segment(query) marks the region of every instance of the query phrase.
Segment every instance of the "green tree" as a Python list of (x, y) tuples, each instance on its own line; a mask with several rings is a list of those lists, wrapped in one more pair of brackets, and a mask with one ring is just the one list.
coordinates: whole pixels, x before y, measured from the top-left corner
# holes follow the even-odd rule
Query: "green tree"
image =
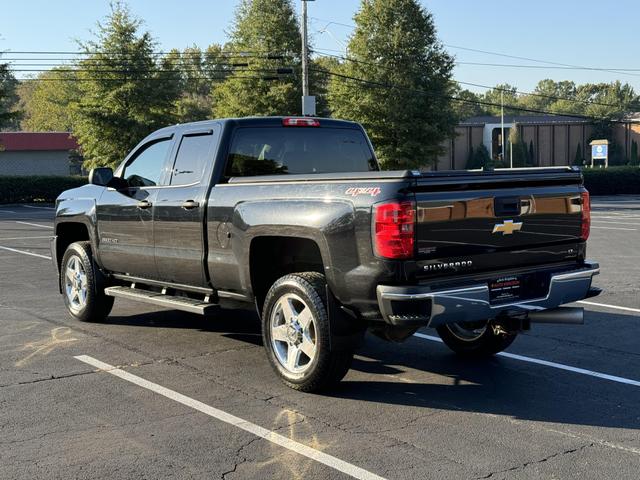
[(329, 103), (334, 116), (359, 121), (367, 128), (379, 157), (386, 168), (413, 168), (435, 163), (443, 148), (442, 143), (453, 135), (457, 119), (450, 100), (456, 90), (452, 80), (453, 58), (446, 52), (438, 39), (432, 15), (415, 0), (362, 0), (360, 8), (355, 17), (356, 27), (348, 46), (351, 61), (346, 61), (339, 70), (332, 75), (329, 86)]
[(14, 107), (17, 101), (16, 88), (17, 82), (7, 63), (0, 63), (0, 129), (10, 128), (14, 128), (20, 116), (19, 112), (15, 111)]
[(464, 120), (476, 116), (485, 115), (488, 113), (486, 108), (480, 103), (483, 101), (482, 96), (466, 89), (461, 89), (457, 87), (454, 95), (457, 100), (453, 100), (453, 108), (459, 120)]
[(485, 108), (490, 115), (501, 115), (501, 105), (504, 105), (504, 114), (514, 115), (523, 114), (519, 110), (508, 107), (519, 107), (519, 100), (516, 87), (505, 83), (496, 85), (493, 89), (489, 90), (482, 96), (482, 100), (493, 105), (486, 105)]
[(74, 121), (74, 132), (82, 148), (83, 154), (89, 166), (118, 164), (141, 139), (158, 128), (175, 122), (174, 106), (179, 94), (180, 80), (179, 75), (169, 59), (158, 60), (154, 52), (156, 44), (149, 32), (140, 32), (141, 21), (133, 16), (123, 3), (114, 3), (105, 23), (99, 23), (95, 40), (81, 45), (88, 57), (79, 64), (78, 71), (80, 94), (76, 112), (78, 121)]
[(522, 167), (531, 166), (527, 145), (522, 138), (517, 124), (514, 124), (509, 133), (509, 142), (511, 143), (510, 152), (512, 152), (513, 157), (512, 162), (514, 167)]
[(536, 160), (534, 150), (533, 140), (530, 140), (528, 152), (528, 158), (531, 166), (536, 166)]
[(67, 67), (59, 67), (40, 74), (37, 78), (23, 81), (18, 88), (18, 92), (23, 116), (21, 123), (21, 129), (28, 131), (72, 131), (74, 124), (76, 105), (80, 96), (80, 89), (76, 71)]
[(620, 118), (625, 114), (640, 109), (640, 98), (629, 84), (623, 84), (619, 81), (609, 83), (591, 84), (586, 84), (582, 85), (577, 88), (577, 96), (581, 101), (585, 102), (584, 111), (585, 115), (605, 120), (611, 120)]
[(197, 46), (189, 47), (181, 51), (175, 49), (171, 51), (167, 57), (167, 62), (179, 73), (180, 85), (180, 95), (175, 104), (175, 112), (180, 123), (209, 119), (211, 115), (211, 108), (213, 101), (211, 92), (214, 85), (224, 80), (231, 72), (234, 64), (243, 67), (243, 60), (230, 57), (224, 52), (222, 45), (213, 44), (203, 51)]
[(247, 67), (242, 71), (236, 71), (223, 82), (213, 87), (213, 115), (219, 117), (285, 115), (301, 113), (301, 93), (300, 80), (291, 75), (277, 76), (277, 67), (283, 65), (299, 70), (301, 59), (301, 40), (297, 18), (290, 0), (242, 0), (237, 10), (230, 37), (230, 42), (224, 47), (237, 57), (246, 52), (245, 60)]
[(535, 110), (546, 111), (557, 113), (569, 113), (578, 114), (582, 113), (583, 108), (583, 104), (575, 101), (577, 93), (575, 83), (571, 81), (561, 81), (557, 82), (550, 79), (545, 79), (538, 82), (532, 94), (520, 96), (519, 105), (524, 108)]
[(338, 71), (341, 65), (338, 59), (331, 57), (322, 56), (312, 59), (310, 67), (310, 76), (309, 80), (311, 92), (316, 96), (316, 112), (319, 117), (330, 117), (332, 113), (329, 102), (328, 96), (330, 76), (325, 73), (327, 71)]
[(472, 169), (477, 168), (475, 165), (475, 152), (473, 147), (470, 147), (467, 158), (465, 168), (468, 169)]
[(482, 168), (491, 169), (495, 167), (494, 162), (490, 155), (488, 150), (484, 144), (480, 144), (473, 154), (473, 156), (471, 160), (467, 162), (467, 168), (474, 169)]

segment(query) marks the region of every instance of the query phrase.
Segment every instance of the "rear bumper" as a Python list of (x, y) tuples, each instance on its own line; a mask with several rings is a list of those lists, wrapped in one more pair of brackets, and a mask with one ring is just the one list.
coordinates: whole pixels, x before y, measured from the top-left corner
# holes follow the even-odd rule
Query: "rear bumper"
[(587, 261), (582, 268), (555, 273), (551, 275), (547, 294), (543, 297), (506, 303), (491, 304), (489, 288), (487, 282), (462, 287), (442, 290), (433, 290), (427, 286), (392, 286), (378, 285), (377, 290), (378, 305), (386, 323), (399, 326), (424, 326), (435, 327), (450, 323), (485, 320), (495, 318), (502, 315), (521, 315), (542, 310), (555, 308), (561, 305), (597, 295), (599, 290), (591, 287), (593, 276), (599, 273), (599, 264)]

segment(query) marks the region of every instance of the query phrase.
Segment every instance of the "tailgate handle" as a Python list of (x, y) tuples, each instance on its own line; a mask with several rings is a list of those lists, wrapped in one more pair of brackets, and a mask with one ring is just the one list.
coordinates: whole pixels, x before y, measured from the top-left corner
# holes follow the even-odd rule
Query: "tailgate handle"
[(518, 197), (497, 197), (494, 201), (494, 208), (496, 216), (516, 216), (521, 214), (521, 199)]

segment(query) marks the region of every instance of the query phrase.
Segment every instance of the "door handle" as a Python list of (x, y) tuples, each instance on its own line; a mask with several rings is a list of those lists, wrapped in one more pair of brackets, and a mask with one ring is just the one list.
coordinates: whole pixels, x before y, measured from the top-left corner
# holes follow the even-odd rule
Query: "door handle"
[(199, 207), (199, 202), (198, 202), (191, 200), (186, 200), (182, 205), (183, 208), (186, 209), (194, 209)]
[(137, 203), (137, 207), (140, 209), (147, 209), (151, 207), (152, 207), (152, 203), (146, 200), (142, 200)]

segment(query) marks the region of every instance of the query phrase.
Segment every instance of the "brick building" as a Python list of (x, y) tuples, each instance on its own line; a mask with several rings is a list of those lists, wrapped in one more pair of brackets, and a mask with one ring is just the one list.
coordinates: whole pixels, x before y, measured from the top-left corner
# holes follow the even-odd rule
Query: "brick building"
[(73, 160), (78, 158), (77, 152), (79, 148), (76, 140), (66, 132), (2, 132), (0, 136), (0, 175), (13, 175), (17, 176), (36, 175), (45, 175), (62, 176), (80, 173), (80, 163)]
[[(572, 165), (579, 146), (583, 157), (589, 163), (591, 159), (590, 141), (593, 135), (594, 125), (592, 121), (573, 117), (549, 115), (537, 116), (518, 116), (504, 115), (505, 138), (509, 137), (509, 130), (515, 126), (520, 130), (521, 137), (527, 145), (533, 142), (534, 160), (537, 166), (553, 166)], [(465, 169), (470, 149), (476, 149), (483, 143), (492, 157), (496, 158), (500, 151), (501, 118), (497, 116), (478, 116), (462, 121), (456, 128), (456, 136), (446, 144), (446, 152), (438, 160), (437, 169)], [(614, 125), (614, 139), (621, 149), (621, 154), (629, 159), (633, 140), (640, 143), (640, 114), (630, 116), (624, 121)]]

